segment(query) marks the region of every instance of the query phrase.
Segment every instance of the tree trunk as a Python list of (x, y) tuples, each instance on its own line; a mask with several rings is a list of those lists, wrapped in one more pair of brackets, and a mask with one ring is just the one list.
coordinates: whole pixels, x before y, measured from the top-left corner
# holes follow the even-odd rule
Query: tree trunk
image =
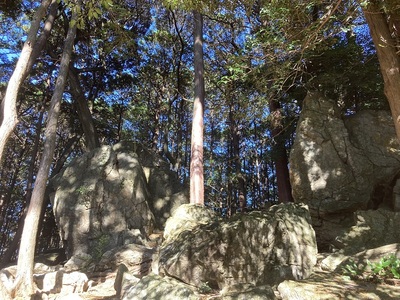
[(71, 65), (69, 72), (69, 76), (70, 90), (76, 106), (78, 116), (84, 133), (85, 143), (87, 150), (90, 151), (96, 148), (100, 147), (100, 144), (98, 136), (88, 104), (82, 89), (80, 85), (78, 74), (76, 69)]
[[(25, 222), (20, 245), (17, 269), (17, 274), (13, 290), (16, 295), (26, 299), (34, 293), (33, 274), (35, 247), (35, 239), (37, 235), (39, 221), (50, 168), (53, 158), (56, 141), (57, 124), (60, 111), (62, 96), (65, 88), (74, 41), (76, 34), (76, 27), (79, 9), (74, 9), (68, 31), (64, 46), (59, 73), (50, 105), (45, 134), (44, 150), (42, 156), (32, 195)], [(76, 5), (80, 8), (81, 0), (77, 0)]]
[(182, 76), (181, 67), (182, 69), (182, 63), (184, 59), (186, 44), (181, 34), (181, 30), (179, 30), (177, 22), (174, 13), (173, 16), (175, 29), (179, 39), (180, 44), (179, 57), (178, 64), (176, 70), (176, 77), (177, 91), (176, 98), (179, 102), (177, 116), (177, 127), (178, 129), (176, 141), (176, 152), (173, 156), (175, 159), (175, 164), (174, 169), (177, 170), (180, 176), (181, 171), (183, 152), (182, 145), (183, 147), (183, 141), (184, 133), (184, 129), (183, 125), (185, 122), (185, 101), (181, 98), (185, 93), (185, 85), (182, 81), (183, 77)]
[[(38, 48), (37, 35), (42, 19), (45, 15), (52, 0), (43, 0), (36, 12), (33, 18), (26, 42), (25, 42), (16, 66), (8, 84), (6, 92), (1, 106), (0, 117), (1, 122), (0, 131), (0, 163), (2, 160), (3, 154), (7, 141), (18, 122), (17, 111), (17, 105), (16, 107), (18, 93), (21, 85), (29, 72), (33, 64), (33, 58), (36, 58), (42, 50)], [(47, 33), (49, 33), (52, 26), (53, 18), (49, 18), (51, 19), (45, 23), (45, 29), (42, 35), (45, 38)], [(39, 43), (43, 46), (45, 43)]]
[(204, 122), (204, 100), (205, 96), (204, 81), (203, 41), (203, 31), (202, 33), (203, 21), (202, 16), (199, 12), (195, 11), (193, 12), (194, 20), (194, 57), (195, 83), (193, 117), (191, 143), (190, 183), (190, 203), (194, 203), (204, 205), (204, 182), (203, 159), (203, 144)]
[[(25, 201), (27, 207), (31, 198), (33, 182), (34, 175), (34, 171), (38, 155), (41, 131), (42, 131), (43, 117), (44, 112), (42, 107), (39, 116), (38, 121), (36, 125), (36, 134), (31, 152), (31, 160), (28, 169), (28, 174), (26, 180), (26, 186)], [(18, 222), (18, 226), (12, 241), (8, 246), (7, 251), (3, 254), (2, 260), (0, 264), (0, 268), (5, 267), (11, 260), (15, 253), (18, 248), (22, 234), (24, 223), (24, 219), (26, 215), (27, 210), (25, 206), (24, 212)], [(8, 195), (12, 195), (11, 191), (5, 194)], [(45, 99), (42, 101), (45, 102)]]
[[(21, 168), (22, 164), (12, 164), (14, 168), (13, 176), (10, 181), (6, 185), (8, 189), (2, 191), (3, 198), (2, 199), (2, 204), (0, 208), (0, 223), (3, 228), (2, 232), (4, 238), (1, 243), (0, 247), (3, 246), (5, 251), (0, 252), (1, 256), (0, 269), (4, 268), (11, 260), (14, 255), (18, 245), (21, 234), (21, 229), (23, 225), (23, 218), (25, 214), (26, 209), (22, 207), (24, 212), (20, 218), (18, 222), (18, 227), (16, 231), (12, 229), (7, 233), (7, 227), (12, 228), (12, 226), (9, 226), (9, 222), (12, 222), (13, 220), (6, 218), (7, 212), (10, 207), (13, 196), (13, 192), (16, 186), (17, 181)], [(24, 154), (28, 147), (27, 143), (25, 143), (25, 146), (20, 153), (17, 159), (19, 163), (23, 161)], [(10, 232), (15, 233), (11, 241), (6, 239), (10, 237)], [(7, 248), (5, 246), (8, 241)]]
[(272, 118), (271, 125), (271, 129), (272, 137), (274, 141), (273, 150), (273, 156), (275, 164), (276, 176), (278, 192), (278, 198), (279, 202), (283, 203), (294, 202), (292, 195), (288, 166), (288, 159), (286, 147), (284, 138), (282, 136), (282, 131), (284, 130), (282, 124), (282, 117), (279, 102), (275, 100), (271, 100), (269, 105), (270, 107), (270, 113)]
[[(233, 168), (232, 169), (235, 173), (237, 185), (237, 195), (238, 205), (240, 212), (244, 212), (246, 208), (246, 182), (244, 176), (242, 172), (242, 166), (240, 158), (240, 133), (238, 121), (235, 118), (233, 110), (234, 110), (233, 104), (230, 104), (229, 115), (230, 133), (231, 137), (232, 157)], [(228, 93), (228, 97), (232, 99), (231, 93)]]
[(44, 48), (49, 37), (55, 20), (57, 16), (58, 7), (59, 5), (59, 1), (57, 0), (52, 0), (49, 9), (49, 13), (40, 36), (37, 40), (33, 48), (32, 54), (29, 59), (25, 74), (23, 78), (25, 79), (26, 77), (30, 72), (33, 67), (34, 64)]
[(384, 81), (384, 91), (390, 106), (398, 140), (400, 140), (400, 56), (396, 53), (397, 45), (393, 35), (400, 35), (400, 32), (395, 31), (391, 33), (388, 16), (381, 10), (378, 4), (379, 1), (373, 1), (371, 0), (367, 6), (363, 7), (363, 11), (370, 30), (371, 37), (375, 45), (381, 71)]
[(69, 139), (63, 146), (63, 150), (61, 154), (57, 159), (56, 163), (53, 167), (52, 171), (50, 175), (50, 178), (59, 173), (63, 167), (64, 167), (65, 163), (73, 150), (80, 140), (81, 136), (77, 135), (70, 138)]

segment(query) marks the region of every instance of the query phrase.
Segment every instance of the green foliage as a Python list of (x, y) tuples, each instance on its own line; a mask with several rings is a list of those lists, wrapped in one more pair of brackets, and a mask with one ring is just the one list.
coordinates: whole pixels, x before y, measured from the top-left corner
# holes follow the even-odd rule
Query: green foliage
[(103, 233), (96, 239), (95, 240), (95, 244), (92, 250), (92, 252), (91, 254), (94, 260), (95, 261), (99, 261), (104, 253), (106, 248), (108, 245), (110, 241), (110, 236), (104, 233)]
[[(256, 209), (276, 200), (275, 142), (282, 138), (288, 147), (292, 144), (295, 124), (306, 89), (320, 88), (333, 99), (341, 99), (346, 109), (356, 106), (360, 108), (382, 108), (383, 86), (375, 53), (366, 46), (368, 42), (357, 43), (358, 33), (348, 23), (359, 24), (362, 17), (351, 6), (358, 1), (324, 1), (320, 0), (222, 1), (164, 0), (164, 6), (155, 1), (84, 0), (76, 23), (78, 29), (73, 60), (83, 93), (93, 117), (98, 136), (102, 144), (113, 144), (124, 138), (134, 139), (164, 154), (168, 151), (183, 182), (189, 174), (190, 132), (193, 87), (192, 10), (197, 10), (209, 16), (204, 18), (205, 56), (205, 75), (207, 95), (205, 133), (205, 177), (207, 188), (208, 205), (226, 216), (234, 215), (237, 204), (239, 182), (244, 181), (250, 209)], [(39, 121), (41, 102), (46, 110), (53, 87), (68, 21), (75, 7), (76, 0), (64, 0), (47, 43), (48, 51), (39, 59), (20, 97), (20, 122), (8, 150), (0, 182), (1, 191), (13, 190), (10, 200), (0, 208), (1, 237), (0, 256), (14, 235), (17, 222), (24, 205), (28, 168), (31, 161), (29, 147), (41, 133), (33, 128)], [(59, 136), (54, 165), (64, 160), (68, 161), (84, 152), (81, 123), (76, 114), (76, 102), (66, 90), (58, 132)], [(9, 37), (0, 41), (0, 48), (19, 53), (35, 5), (24, 3), (25, 11), (20, 10), (21, 1), (6, 1), (0, 7), (3, 11), (0, 31)], [(280, 101), (284, 131), (272, 140), (268, 104), (270, 98)], [(8, 81), (15, 58), (6, 53), (1, 56), (1, 85)], [(83, 186), (75, 193), (89, 209), (91, 188)], [(361, 266), (350, 264), (346, 269), (349, 276), (357, 277), (363, 274)], [(96, 256), (100, 256), (107, 241), (105, 236), (99, 239)], [(9, 15), (19, 15), (14, 26), (9, 26)], [(395, 9), (396, 0), (384, 1), (386, 6)], [(10, 187), (9, 178), (16, 178), (15, 188)], [(73, 147), (67, 144), (78, 137)], [(207, 290), (207, 282), (202, 289)]]
[(217, 6), (218, 6), (218, 2), (216, 1), (207, 1), (185, 0), (163, 0), (164, 5), (168, 8), (173, 9), (177, 9), (182, 10), (188, 12), (193, 11), (197, 11), (203, 14), (206, 14), (215, 11)]
[(319, 89), (332, 99), (336, 99), (344, 111), (356, 111), (367, 108), (370, 109), (386, 109), (388, 104), (383, 91), (383, 82), (379, 68), (379, 64), (374, 53), (367, 53), (366, 49), (373, 46), (367, 43), (363, 45), (359, 45), (351, 34), (347, 34), (346, 39), (338, 40), (334, 38), (329, 40), (330, 46), (326, 49), (321, 49), (308, 53), (307, 58), (308, 62), (307, 71), (309, 78), (305, 85), (310, 89)]
[(65, 1), (65, 5), (72, 11), (78, 15), (78, 20), (71, 20), (71, 26), (74, 26), (76, 21), (78, 29), (84, 29), (87, 25), (87, 21), (94, 21), (100, 19), (104, 14), (107, 11), (113, 7), (113, 0), (100, 0), (102, 1), (91, 0), (85, 1), (82, 8), (76, 1), (69, 0)]
[(199, 293), (202, 294), (207, 294), (212, 292), (212, 288), (208, 285), (208, 282), (204, 282), (206, 283), (202, 283), (198, 288)]
[(391, 278), (400, 279), (400, 259), (393, 254), (391, 254), (380, 259), (379, 262), (375, 263), (368, 261), (368, 264), (371, 269), (372, 275), (375, 278), (379, 280), (386, 278)]
[(356, 263), (354, 260), (350, 259), (348, 263), (344, 266), (342, 268), (342, 274), (346, 277), (350, 279), (364, 279), (364, 274), (366, 270), (366, 265), (361, 263)]
[(370, 262), (368, 259), (366, 264), (362, 263), (357, 263), (353, 260), (349, 260), (349, 261), (346, 265), (342, 267), (342, 274), (351, 279), (362, 280), (384, 281), (384, 280), (389, 278), (400, 279), (400, 259), (395, 254), (391, 254), (391, 255), (383, 257), (376, 263)]
[(206, 4), (202, 1), (190, 0), (164, 0), (163, 2), (165, 6), (174, 9), (179, 8), (187, 11), (194, 10), (202, 11), (204, 8)]
[(93, 195), (93, 189), (89, 188), (87, 185), (83, 185), (79, 187), (75, 192), (79, 198), (79, 204), (85, 205), (84, 206), (88, 209), (90, 209)]
[[(220, 17), (224, 16), (218, 13), (220, 9), (224, 10), (224, 15), (230, 14), (229, 13), (234, 11), (239, 4), (234, 1), (208, 1), (186, 0), (163, 0), (163, 4), (170, 9), (179, 9), (185, 11), (191, 11), (195, 10), (201, 13), (206, 14), (211, 14)], [(247, 7), (251, 7), (255, 1), (251, 0), (246, 2), (248, 3), (244, 3)], [(233, 12), (233, 17), (235, 15)]]

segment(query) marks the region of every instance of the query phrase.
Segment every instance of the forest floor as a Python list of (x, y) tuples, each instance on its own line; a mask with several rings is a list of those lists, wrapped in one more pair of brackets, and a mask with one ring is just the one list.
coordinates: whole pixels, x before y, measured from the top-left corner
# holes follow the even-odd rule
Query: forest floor
[(380, 283), (358, 280), (357, 281), (348, 279), (341, 274), (332, 272), (322, 271), (316, 271), (307, 279), (299, 281), (289, 281), (284, 290), (291, 290), (285, 295), (293, 295), (288, 299), (328, 299), (336, 299), (373, 300), (400, 299), (400, 282), (394, 281), (388, 283), (384, 282)]
[[(342, 274), (324, 271), (316, 271), (307, 279), (299, 281), (288, 281), (284, 289), (286, 294), (286, 298), (300, 300), (308, 300), (312, 299), (317, 300), (349, 299), (360, 300), (375, 300), (400, 299), (400, 282), (396, 281), (385, 283), (379, 283), (364, 281), (356, 281), (345, 278)], [(71, 295), (50, 295), (46, 298), (49, 300), (57, 299), (64, 300), (68, 299), (75, 300), (81, 299), (94, 300), (115, 300), (119, 299), (116, 295), (114, 287), (115, 274), (110, 274), (102, 278), (96, 278), (97, 284), (90, 288), (87, 292)], [(220, 298), (214, 293), (213, 295), (203, 295), (199, 298), (203, 300), (211, 299), (215, 300)], [(278, 299), (283, 299), (277, 290), (276, 295)]]
[[(318, 256), (318, 262), (314, 269), (313, 275), (306, 279), (297, 281), (291, 280), (284, 281), (279, 287), (279, 291), (275, 286), (275, 294), (278, 299), (303, 300), (333, 300), (337, 299), (372, 300), (400, 299), (400, 280), (389, 280), (385, 282), (376, 282), (364, 280), (352, 280), (340, 273), (336, 272), (322, 270), (321, 265), (321, 260), (325, 258), (330, 253), (323, 253)], [(108, 273), (87, 274), (91, 283), (87, 292), (65, 295), (59, 294), (41, 295), (38, 299), (53, 300), (115, 300), (119, 299), (114, 288), (114, 284), (116, 276), (116, 272)], [(198, 299), (205, 300), (211, 300), (224, 299), (219, 292), (214, 290), (212, 294), (204, 295), (200, 295)]]

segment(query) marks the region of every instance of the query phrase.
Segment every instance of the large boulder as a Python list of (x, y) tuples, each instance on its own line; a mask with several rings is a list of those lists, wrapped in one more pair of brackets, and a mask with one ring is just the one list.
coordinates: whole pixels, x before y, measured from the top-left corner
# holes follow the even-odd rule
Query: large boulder
[(322, 216), (326, 214), (334, 213), (353, 212), (360, 209), (376, 208), (382, 204), (393, 206), (390, 188), (400, 169), (400, 150), (390, 112), (384, 111), (362, 111), (354, 115), (343, 118), (337, 104), (333, 101), (317, 93), (309, 93), (306, 97), (296, 132), (296, 138), (290, 156), (290, 172), (294, 201), (308, 204), (312, 215)]
[(394, 243), (400, 243), (400, 237), (399, 233), (400, 223), (400, 212), (395, 212), (384, 209), (378, 209), (376, 210), (358, 211), (354, 213), (355, 221), (355, 225), (351, 227), (336, 238), (336, 241), (341, 253), (348, 254), (352, 254), (369, 249), (378, 247)]
[(204, 206), (200, 205), (187, 204), (183, 204), (178, 208), (174, 211), (173, 217), (169, 218), (166, 223), (163, 235), (164, 239), (168, 241), (179, 235), (181, 232), (191, 230), (200, 225), (212, 224), (213, 222), (217, 222), (217, 217), (216, 213), (208, 209), (204, 209)]
[[(169, 170), (169, 164), (157, 155), (136, 143), (125, 142), (110, 146), (104, 146), (83, 155), (75, 159), (56, 176), (52, 179), (50, 187), (53, 189), (52, 202), (54, 212), (61, 237), (65, 244), (68, 258), (89, 254), (94, 261), (99, 260), (103, 253), (119, 246), (133, 243), (144, 244), (149, 234), (151, 234), (157, 223), (156, 219), (161, 215), (164, 219), (178, 200), (186, 203), (188, 199), (183, 196), (174, 202), (174, 195), (181, 195), (181, 188), (176, 174)], [(158, 226), (163, 227), (163, 222), (158, 220)], [(161, 203), (156, 210), (154, 203)]]
[(37, 286), (41, 291), (43, 293), (49, 293), (56, 294), (60, 293), (65, 294), (82, 293), (88, 290), (88, 284), (89, 280), (86, 274), (79, 272), (73, 272), (69, 273), (62, 270), (43, 274), (34, 274), (34, 280)]
[[(179, 208), (176, 212), (176, 222), (168, 220), (166, 229), (169, 234), (161, 247), (159, 257), (159, 271), (189, 284), (199, 287), (206, 283), (212, 288), (219, 289), (237, 284), (248, 283), (257, 285), (262, 284), (274, 284), (286, 279), (301, 279), (309, 276), (316, 261), (317, 250), (314, 230), (311, 226), (309, 212), (307, 207), (299, 204), (275, 205), (267, 211), (241, 214), (229, 220), (224, 220), (215, 216), (206, 208), (188, 205)], [(189, 220), (186, 228), (184, 220)], [(183, 226), (174, 226), (181, 223)], [(198, 210), (204, 210), (203, 214)], [(193, 213), (193, 217), (188, 216)], [(175, 218), (174, 214), (171, 219)]]
[(213, 290), (205, 283), (199, 287), (195, 287), (188, 285), (168, 276), (162, 277), (155, 274), (150, 274), (140, 279), (134, 277), (127, 273), (123, 273), (121, 277), (121, 283), (116, 287), (118, 299), (145, 299), (150, 300), (169, 299), (173, 300), (178, 299), (191, 299), (195, 300), (204, 299), (235, 300), (274, 300), (278, 299), (275, 294), (271, 286), (265, 285), (255, 286), (251, 284), (239, 284), (227, 287), (221, 291)]
[(126, 282), (122, 289), (121, 298), (122, 300), (141, 299), (156, 300), (161, 299), (165, 300), (188, 299), (196, 300), (200, 298), (198, 294), (194, 288), (187, 285), (173, 278), (167, 277), (162, 277), (158, 275), (153, 274), (149, 274), (141, 279), (139, 282), (132, 284)]
[(156, 253), (156, 249), (134, 244), (127, 245), (121, 246), (111, 250), (104, 253), (100, 261), (97, 266), (96, 271), (113, 271), (117, 270), (120, 265), (125, 265), (130, 274), (135, 276), (140, 277), (147, 275), (151, 271), (151, 267), (153, 259), (153, 255)]
[(171, 216), (173, 211), (181, 205), (189, 202), (188, 189), (182, 186), (176, 172), (172, 171), (169, 163), (153, 151), (151, 151), (139, 144), (125, 141), (117, 144), (113, 148), (115, 151), (132, 152), (136, 153), (145, 175), (149, 194), (148, 204), (154, 216), (155, 226), (156, 229), (163, 230), (166, 220)]
[(340, 109), (335, 102), (316, 92), (310, 92), (305, 99), (301, 115), (297, 126), (296, 137), (290, 156), (290, 174), (294, 201), (308, 204), (317, 236), (319, 251), (331, 251), (342, 247), (335, 238), (354, 225), (353, 212), (360, 210), (375, 209), (382, 207), (392, 210), (398, 209), (397, 193), (396, 184), (400, 168), (400, 149), (396, 136), (392, 118), (389, 111), (363, 111), (351, 116), (342, 116)]
[(255, 286), (251, 284), (238, 284), (233, 286), (229, 286), (220, 292), (221, 295), (220, 300), (247, 300), (249, 299), (254, 300), (275, 300), (279, 299), (275, 294), (275, 293), (271, 286), (265, 285)]
[[(67, 294), (81, 293), (87, 291), (89, 281), (86, 274), (79, 272), (68, 272), (59, 266), (50, 266), (40, 263), (35, 263), (33, 271), (33, 280), (37, 287), (41, 293), (49, 293), (56, 294), (60, 293)], [(2, 287), (6, 289), (7, 293), (11, 292), (17, 273), (17, 266), (15, 265), (0, 270), (0, 291)], [(5, 294), (1, 294), (1, 299), (8, 299)]]

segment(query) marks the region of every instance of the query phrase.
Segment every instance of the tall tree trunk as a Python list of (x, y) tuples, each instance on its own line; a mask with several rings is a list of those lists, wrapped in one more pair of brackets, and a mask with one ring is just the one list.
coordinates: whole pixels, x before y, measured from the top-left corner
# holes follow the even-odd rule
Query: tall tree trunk
[[(8, 264), (12, 258), (18, 246), (20, 235), (19, 230), (23, 223), (23, 218), (25, 214), (26, 209), (22, 208), (24, 212), (20, 218), (18, 222), (18, 229), (15, 231), (11, 229), (11, 232), (15, 233), (10, 242), (10, 232), (7, 232), (7, 228), (13, 228), (8, 223), (15, 221), (6, 217), (8, 212), (13, 198), (13, 192), (16, 186), (19, 176), (22, 164), (18, 163), (23, 160), (24, 154), (28, 146), (26, 142), (25, 147), (24, 147), (19, 154), (19, 157), (15, 159), (17, 163), (12, 164), (14, 168), (13, 175), (11, 179), (7, 184), (7, 189), (2, 191), (3, 196), (1, 200), (2, 203), (0, 207), (0, 223), (2, 227), (3, 238), (0, 244), (0, 247), (3, 246), (5, 251), (0, 252), (1, 256), (0, 269), (4, 268)], [(7, 247), (4, 246), (7, 244)]]
[(182, 165), (183, 149), (183, 142), (184, 130), (183, 125), (185, 122), (185, 101), (181, 98), (185, 93), (185, 85), (182, 81), (183, 78), (181, 70), (185, 52), (186, 44), (181, 34), (182, 30), (178, 28), (178, 24), (174, 13), (172, 13), (173, 18), (174, 22), (174, 26), (179, 39), (180, 44), (179, 57), (178, 64), (176, 70), (176, 79), (177, 91), (176, 98), (179, 102), (177, 114), (177, 129), (178, 127), (176, 142), (176, 152), (173, 156), (175, 159), (175, 164), (174, 169), (178, 171), (178, 175), (181, 172), (180, 169)]
[(391, 30), (389, 22), (395, 16), (388, 17), (385, 13), (379, 6), (379, 1), (370, 0), (366, 6), (362, 6), (363, 11), (370, 30), (371, 37), (375, 45), (381, 71), (384, 81), (384, 91), (390, 106), (398, 140), (400, 140), (400, 57), (397, 51), (399, 46), (394, 37), (400, 38), (400, 32), (399, 28)]
[(90, 151), (96, 148), (100, 147), (100, 142), (98, 136), (97, 131), (95, 127), (91, 112), (90, 112), (87, 100), (81, 87), (77, 70), (72, 66), (70, 66), (68, 77), (69, 79), (71, 93), (76, 105), (77, 112), (84, 134), (85, 144), (88, 151)]
[(225, 169), (226, 174), (225, 177), (228, 178), (228, 184), (227, 182), (226, 192), (227, 212), (227, 216), (230, 217), (234, 215), (236, 213), (237, 209), (233, 186), (231, 178), (232, 178), (233, 170), (231, 163), (233, 161), (232, 140), (230, 139), (226, 139), (226, 158), (227, 156), (229, 162), (226, 168)]
[(50, 35), (55, 20), (57, 16), (58, 7), (59, 5), (59, 1), (57, 0), (52, 0), (49, 9), (49, 13), (40, 36), (37, 40), (33, 48), (32, 54), (29, 59), (27, 67), (24, 75), (24, 79), (26, 78), (32, 69), (34, 64), (44, 48)]
[[(235, 173), (237, 184), (237, 194), (238, 206), (241, 212), (244, 212), (246, 208), (246, 184), (244, 176), (242, 172), (242, 166), (240, 158), (240, 132), (238, 122), (235, 117), (233, 112), (234, 108), (231, 103), (229, 111), (229, 119), (231, 139), (232, 155), (233, 170)], [(229, 92), (228, 97), (232, 99), (232, 96)]]
[[(31, 198), (33, 182), (34, 175), (34, 171), (36, 164), (38, 153), (41, 133), (43, 125), (43, 120), (44, 110), (42, 106), (36, 126), (36, 134), (31, 152), (31, 159), (28, 170), (28, 174), (26, 179), (27, 183), (26, 186), (25, 201), (27, 207)], [(27, 208), (25, 207), (22, 215), (18, 223), (17, 229), (14, 236), (12, 242), (8, 246), (7, 251), (3, 254), (2, 260), (0, 264), (0, 268), (2, 268), (10, 262), (15, 253), (18, 248), (22, 234), (24, 223), (25, 215), (26, 217)], [(11, 191), (6, 195), (12, 195)], [(43, 103), (46, 101), (43, 99)]]
[(272, 126), (271, 131), (274, 142), (273, 149), (273, 155), (275, 164), (278, 193), (279, 202), (283, 203), (294, 202), (292, 195), (288, 166), (288, 160), (287, 151), (284, 139), (282, 135), (283, 128), (282, 123), (282, 117), (279, 102), (275, 100), (271, 100), (269, 105), (272, 119), (271, 126)]
[(42, 19), (45, 15), (51, 2), (56, 3), (56, 0), (43, 0), (34, 15), (28, 35), (13, 73), (8, 84), (4, 98), (1, 105), (0, 116), (1, 125), (0, 128), (0, 163), (2, 160), (4, 149), (7, 142), (18, 121), (16, 104), (19, 90), (24, 80), (30, 71), (34, 61), (39, 55), (51, 30), (55, 15), (53, 14), (55, 3), (52, 7), (52, 11), (45, 25), (41, 38), (38, 40), (37, 35)]
[(34, 293), (33, 274), (35, 247), (39, 221), (50, 168), (53, 158), (56, 141), (57, 124), (60, 111), (62, 96), (65, 88), (74, 41), (76, 34), (76, 26), (81, 4), (81, 0), (77, 0), (75, 3), (79, 9), (73, 9), (71, 20), (65, 42), (61, 62), (59, 73), (56, 83), (54, 93), (51, 100), (45, 133), (44, 149), (36, 178), (34, 187), (23, 230), (19, 252), (16, 277), (13, 290), (16, 296), (27, 298)]
[(203, 20), (202, 16), (199, 12), (195, 11), (193, 12), (194, 22), (194, 65), (195, 75), (194, 79), (195, 83), (194, 97), (193, 117), (191, 143), (190, 183), (190, 202), (203, 205), (204, 203), (204, 181), (203, 158), (203, 145), (204, 123), (204, 100), (205, 96), (204, 79), (203, 43)]

